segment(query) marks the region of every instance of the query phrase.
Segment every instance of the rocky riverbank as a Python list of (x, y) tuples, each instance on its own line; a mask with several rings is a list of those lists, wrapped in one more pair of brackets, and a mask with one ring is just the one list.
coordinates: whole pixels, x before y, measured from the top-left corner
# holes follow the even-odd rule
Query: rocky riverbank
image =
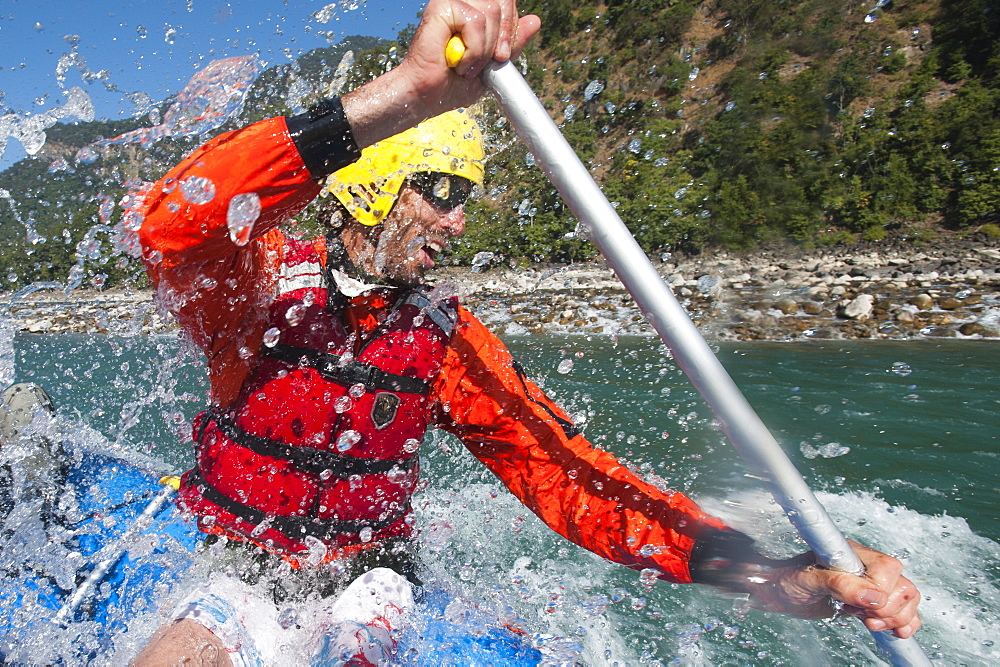
[[(711, 339), (760, 340), (826, 339), (834, 338), (899, 339), (926, 337), (1000, 338), (1000, 246), (968, 243), (955, 243), (918, 251), (909, 245), (877, 245), (807, 252), (786, 249), (765, 251), (743, 256), (721, 252), (693, 257), (666, 257), (655, 265), (701, 330)], [(444, 293), (455, 292), (486, 323), (505, 335), (541, 333), (623, 335), (650, 335), (651, 329), (614, 274), (602, 264), (513, 268), (486, 267), (480, 272), (449, 266), (435, 271), (432, 280)], [(94, 332), (127, 335), (169, 332), (176, 327), (170, 319), (157, 311), (150, 292), (38, 291), (11, 303), (9, 294), (0, 303), (20, 331), (31, 333)]]

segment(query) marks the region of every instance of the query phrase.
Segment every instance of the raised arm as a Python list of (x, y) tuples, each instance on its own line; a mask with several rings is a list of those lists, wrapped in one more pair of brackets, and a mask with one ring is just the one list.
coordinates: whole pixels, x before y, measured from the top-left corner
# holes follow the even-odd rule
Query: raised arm
[[(477, 74), (492, 59), (504, 60), (521, 49), (540, 27), (536, 16), (518, 19), (514, 0), (430, 0), (403, 64), (341, 99), (326, 101), (299, 117), (270, 119), (213, 139), (176, 166), (162, 180), (134, 199), (131, 216), (141, 219), (140, 239), (147, 268), (165, 303), (208, 356), (214, 401), (222, 406), (233, 400), (257, 355), (282, 238), (277, 227), (297, 213), (318, 194), (321, 180), (358, 157), (360, 149), (449, 109), (473, 103), (484, 91)], [(470, 47), (459, 68), (451, 69), (444, 61), (445, 44), (453, 34), (460, 34)], [(240, 216), (252, 218), (252, 226), (239, 224)]]

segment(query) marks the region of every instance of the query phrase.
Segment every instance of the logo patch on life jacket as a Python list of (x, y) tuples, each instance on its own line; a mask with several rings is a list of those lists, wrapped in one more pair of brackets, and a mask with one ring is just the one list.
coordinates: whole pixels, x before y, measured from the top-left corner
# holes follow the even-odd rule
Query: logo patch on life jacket
[(381, 430), (389, 425), (395, 420), (398, 409), (401, 403), (401, 399), (395, 394), (387, 392), (377, 392), (371, 414), (371, 418), (377, 430)]

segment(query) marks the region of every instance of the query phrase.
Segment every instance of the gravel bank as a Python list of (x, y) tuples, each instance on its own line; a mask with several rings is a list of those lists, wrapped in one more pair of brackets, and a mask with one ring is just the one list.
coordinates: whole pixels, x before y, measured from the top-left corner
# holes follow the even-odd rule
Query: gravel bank
[[(1000, 249), (982, 244), (953, 244), (949, 247), (916, 251), (911, 247), (856, 248), (809, 253), (767, 251), (745, 256), (721, 253), (688, 258), (668, 258), (655, 266), (707, 337), (718, 340), (780, 340), (846, 338), (899, 339), (926, 337), (1000, 338)], [(448, 266), (434, 272), (432, 279), (438, 286), (461, 295), (466, 306), (497, 331), (509, 335), (540, 333), (624, 335), (652, 335), (652, 331), (614, 274), (600, 263), (563, 266), (538, 266), (515, 270), (488, 266), (481, 272)], [(24, 333), (90, 332), (126, 335), (169, 332), (176, 328), (171, 320), (157, 311), (150, 292), (53, 291), (38, 291), (11, 303), (9, 294), (0, 297), (0, 310)]]

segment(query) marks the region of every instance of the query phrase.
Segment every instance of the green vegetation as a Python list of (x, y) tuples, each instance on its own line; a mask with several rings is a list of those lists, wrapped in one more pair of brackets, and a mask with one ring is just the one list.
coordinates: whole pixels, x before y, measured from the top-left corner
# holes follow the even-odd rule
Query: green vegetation
[[(915, 243), (931, 244), (941, 230), (974, 231), (995, 239), (1000, 218), (1000, 17), (990, 0), (928, 0), (890, 4), (866, 18), (873, 2), (828, 0), (713, 0), (699, 4), (682, 0), (611, 0), (601, 3), (560, 0), (526, 0), (521, 9), (541, 15), (546, 33), (525, 55), (526, 76), (644, 248), (651, 253), (721, 246), (743, 250), (774, 239), (790, 239), (807, 246), (876, 241), (899, 229)], [(0, 281), (65, 280), (74, 264), (82, 268), (84, 281), (105, 274), (108, 281), (141, 280), (137, 265), (113, 251), (112, 237), (102, 231), (78, 248), (93, 225), (118, 222), (120, 207), (108, 215), (108, 202), (120, 201), (129, 179), (154, 180), (193, 142), (162, 142), (149, 152), (127, 147), (109, 151), (91, 166), (73, 161), (76, 150), (99, 136), (113, 136), (140, 123), (123, 121), (53, 127), (43, 156), (18, 163), (0, 175), (0, 184), (16, 202), (17, 220), (8, 201), (0, 199)], [(491, 101), (485, 103), (484, 121), (495, 144), (483, 197), (468, 206), (470, 232), (452, 251), (450, 261), (467, 263), (482, 250), (497, 253), (505, 262), (577, 261), (595, 252), (576, 232), (576, 222), (519, 143), (515, 141)], [(265, 71), (251, 92), (240, 123), (291, 110), (286, 92), (295, 80), (312, 90), (295, 101), (300, 106), (320, 97), (346, 46), (315, 50), (296, 63)], [(412, 26), (393, 43), (355, 38), (356, 65), (346, 87), (358, 86), (401, 59)], [(57, 156), (66, 159), (70, 168), (49, 174), (48, 167)], [(28, 227), (47, 241), (30, 244)]]

